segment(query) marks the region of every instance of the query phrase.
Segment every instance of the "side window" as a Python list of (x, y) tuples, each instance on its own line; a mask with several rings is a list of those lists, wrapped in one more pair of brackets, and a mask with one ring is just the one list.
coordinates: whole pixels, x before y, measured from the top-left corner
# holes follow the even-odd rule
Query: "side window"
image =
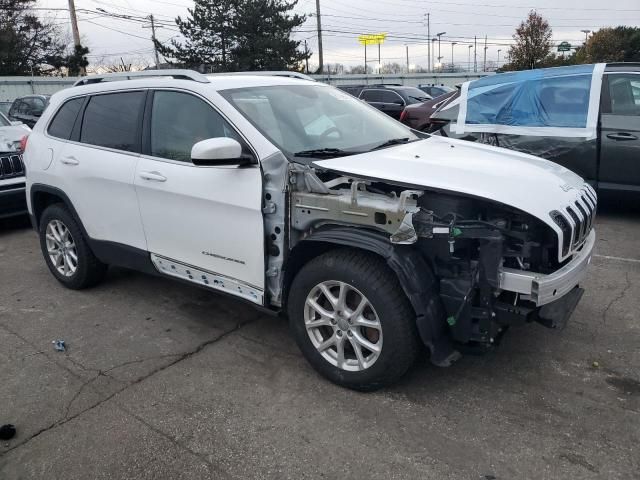
[(84, 98), (76, 98), (65, 102), (55, 115), (48, 128), (48, 132), (51, 136), (67, 140), (71, 138), (71, 135), (76, 118), (84, 102)]
[(364, 90), (361, 94), (360, 98), (368, 102), (381, 102), (382, 100), (381, 91), (379, 90)]
[(24, 100), (18, 100), (14, 105), (12, 109), (12, 114), (25, 114), (28, 106)]
[(240, 137), (224, 119), (220, 114), (204, 101), (190, 94), (170, 91), (156, 91), (154, 95), (150, 126), (150, 152), (152, 156), (187, 162), (191, 162), (191, 150), (194, 144), (205, 139), (220, 137), (229, 137), (240, 141)]
[(139, 134), (138, 129), (145, 100), (146, 92), (123, 92), (93, 96), (90, 100), (85, 111), (82, 125), (80, 142), (89, 144), (127, 151), (139, 152)]
[(398, 103), (402, 102), (404, 103), (403, 99), (396, 93), (392, 91), (381, 91), (382, 102), (385, 103)]
[(32, 98), (32, 114), (37, 115), (41, 115), (45, 108), (45, 104), (43, 100), (39, 98)]
[(608, 77), (609, 96), (610, 100), (609, 104), (604, 106), (605, 110), (612, 115), (631, 116), (640, 115), (640, 75), (630, 74), (610, 74)]

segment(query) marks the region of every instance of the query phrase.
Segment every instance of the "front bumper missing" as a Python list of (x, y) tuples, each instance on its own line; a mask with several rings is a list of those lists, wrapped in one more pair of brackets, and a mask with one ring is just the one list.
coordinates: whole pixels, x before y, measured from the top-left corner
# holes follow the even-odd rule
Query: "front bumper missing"
[(555, 272), (548, 274), (530, 272), (507, 268), (501, 268), (499, 289), (521, 294), (538, 306), (542, 306), (555, 301), (573, 291), (584, 278), (592, 257), (592, 253), (595, 243), (595, 230), (592, 230), (585, 241), (581, 250), (577, 252), (569, 263)]

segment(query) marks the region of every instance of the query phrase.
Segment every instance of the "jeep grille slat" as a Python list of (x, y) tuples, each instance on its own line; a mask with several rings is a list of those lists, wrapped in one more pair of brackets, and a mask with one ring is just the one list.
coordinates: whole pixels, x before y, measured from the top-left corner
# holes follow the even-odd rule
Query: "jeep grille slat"
[(559, 226), (562, 232), (561, 251), (561, 257), (565, 258), (580, 248), (593, 228), (594, 224), (597, 207), (597, 197), (594, 190), (586, 183), (573, 203), (564, 207), (561, 211), (555, 210), (549, 213), (555, 224)]
[(0, 180), (11, 178), (20, 177), (24, 176), (25, 171), (23, 162), (21, 156), (16, 154), (0, 154)]

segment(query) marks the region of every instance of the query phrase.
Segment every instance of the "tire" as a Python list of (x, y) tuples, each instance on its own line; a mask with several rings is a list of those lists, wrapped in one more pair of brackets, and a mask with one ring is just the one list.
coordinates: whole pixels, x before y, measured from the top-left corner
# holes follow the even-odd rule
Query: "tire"
[[(288, 302), (290, 328), (301, 351), (312, 366), (323, 376), (336, 384), (359, 391), (372, 391), (389, 385), (400, 379), (414, 363), (419, 350), (419, 337), (416, 325), (416, 315), (396, 276), (381, 258), (373, 254), (351, 249), (332, 250), (313, 259), (300, 270), (292, 282)], [(356, 314), (362, 303), (363, 297), (368, 303), (360, 317)], [(342, 342), (343, 357), (339, 353), (338, 342)], [(343, 290), (345, 300), (341, 307), (340, 294)], [(363, 340), (376, 349), (367, 349)], [(356, 348), (360, 350), (361, 356), (357, 355)]]
[[(98, 284), (105, 276), (108, 266), (99, 261), (91, 250), (81, 229), (73, 216), (63, 204), (55, 204), (46, 208), (41, 217), (39, 231), (41, 249), (46, 263), (53, 276), (67, 288), (78, 290), (87, 288)], [(58, 253), (52, 255), (49, 251)], [(76, 257), (75, 263), (72, 256)]]

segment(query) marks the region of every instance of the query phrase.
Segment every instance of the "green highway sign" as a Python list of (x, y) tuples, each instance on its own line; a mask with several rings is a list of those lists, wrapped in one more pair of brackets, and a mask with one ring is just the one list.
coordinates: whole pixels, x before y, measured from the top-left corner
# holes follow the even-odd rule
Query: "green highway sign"
[(557, 50), (560, 52), (566, 52), (571, 50), (571, 44), (565, 41), (563, 42), (562, 42), (558, 45)]

